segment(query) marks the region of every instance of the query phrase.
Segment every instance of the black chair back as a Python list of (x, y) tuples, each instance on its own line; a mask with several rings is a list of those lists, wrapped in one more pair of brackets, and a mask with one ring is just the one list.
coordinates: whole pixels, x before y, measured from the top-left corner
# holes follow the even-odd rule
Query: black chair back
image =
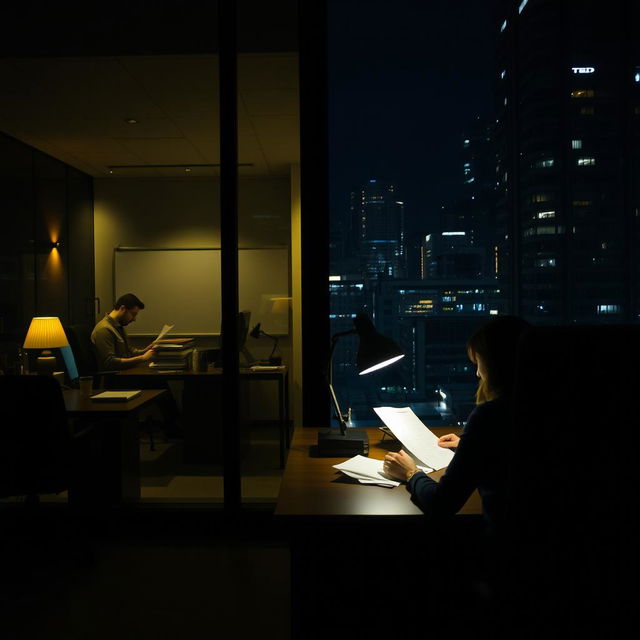
[[(513, 611), (513, 634), (525, 630), (533, 637), (600, 637), (617, 637), (615, 629), (634, 607), (624, 610), (626, 598), (621, 581), (636, 550), (631, 534), (631, 522), (638, 497), (636, 432), (639, 424), (636, 400), (640, 391), (640, 326), (577, 327), (533, 328), (525, 334), (520, 345), (514, 401), (514, 428), (509, 459), (510, 475), (507, 519), (501, 546), (503, 553), (503, 585), (508, 595), (504, 611)], [(595, 631), (603, 635), (587, 635)]]
[(64, 329), (75, 358), (78, 369), (79, 375), (83, 376), (96, 374), (98, 370), (97, 360), (91, 340), (91, 335), (93, 328), (87, 325), (66, 325)]
[(0, 424), (0, 496), (32, 495), (42, 493), (57, 493), (67, 488), (69, 477), (69, 453), (71, 437), (66, 416), (64, 400), (60, 386), (56, 380), (48, 376), (6, 376), (0, 376), (0, 405), (3, 417)]

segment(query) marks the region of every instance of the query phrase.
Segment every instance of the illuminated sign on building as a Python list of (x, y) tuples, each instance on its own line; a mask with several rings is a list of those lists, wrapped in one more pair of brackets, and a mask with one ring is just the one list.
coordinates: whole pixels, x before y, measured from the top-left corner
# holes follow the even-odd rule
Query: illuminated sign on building
[(572, 67), (572, 70), (574, 74), (591, 74), (595, 72), (595, 68), (593, 67)]

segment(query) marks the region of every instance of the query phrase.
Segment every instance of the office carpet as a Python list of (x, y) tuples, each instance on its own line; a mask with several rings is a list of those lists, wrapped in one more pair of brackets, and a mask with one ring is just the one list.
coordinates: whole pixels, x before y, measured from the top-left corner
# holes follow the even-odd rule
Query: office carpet
[[(141, 476), (141, 497), (144, 502), (179, 502), (192, 503), (223, 502), (222, 464), (189, 464), (184, 462), (182, 442), (180, 439), (168, 439), (156, 434), (154, 451), (147, 436), (140, 441)], [(255, 503), (275, 503), (279, 491), (282, 471), (279, 467), (279, 452), (276, 428), (268, 425), (261, 425), (251, 430), (248, 446), (244, 448), (241, 460), (241, 483), (243, 500)]]
[[(35, 518), (30, 527), (4, 525), (0, 553), (0, 636), (4, 640), (198, 640), (205, 638), (257, 638), (287, 640), (290, 636), (290, 558), (286, 545), (267, 540), (235, 540), (223, 535), (206, 541), (193, 534), (178, 542), (122, 537), (87, 538), (56, 516)], [(53, 518), (60, 520), (56, 528)]]

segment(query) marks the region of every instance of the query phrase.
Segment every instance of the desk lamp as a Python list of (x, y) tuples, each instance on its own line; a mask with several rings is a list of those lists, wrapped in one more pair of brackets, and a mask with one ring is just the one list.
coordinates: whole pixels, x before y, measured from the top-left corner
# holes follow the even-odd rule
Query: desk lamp
[(257, 339), (263, 336), (268, 337), (275, 341), (271, 352), (268, 358), (268, 363), (271, 365), (282, 365), (282, 358), (275, 356), (276, 351), (278, 347), (279, 337), (271, 335), (267, 333), (261, 329), (261, 323), (257, 323), (251, 331), (249, 335), (253, 338)]
[(50, 350), (54, 348), (69, 347), (69, 343), (60, 321), (58, 317), (34, 317), (31, 322), (23, 345), (23, 349), (38, 349), (43, 350), (37, 360), (37, 370), (40, 375), (52, 375), (55, 369), (56, 363), (56, 359)]
[(332, 382), (332, 358), (337, 343), (340, 338), (354, 333), (359, 336), (359, 346), (356, 358), (356, 365), (360, 375), (365, 375), (389, 365), (404, 357), (404, 353), (393, 340), (377, 332), (372, 322), (366, 314), (358, 314), (354, 320), (354, 329), (337, 333), (332, 336), (329, 358), (327, 368), (327, 381), (330, 395), (336, 417), (339, 423), (339, 430), (333, 429), (319, 433), (316, 454), (320, 456), (336, 457), (345, 455), (350, 456), (368, 453), (368, 438), (364, 431), (346, 427), (350, 418), (350, 408), (344, 415), (339, 406)]

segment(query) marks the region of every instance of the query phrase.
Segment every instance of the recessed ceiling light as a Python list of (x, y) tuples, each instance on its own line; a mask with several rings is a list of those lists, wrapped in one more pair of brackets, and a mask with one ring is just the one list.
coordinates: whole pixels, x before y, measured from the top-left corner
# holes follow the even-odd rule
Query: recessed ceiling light
[(125, 118), (124, 120), (127, 124), (131, 124), (131, 125), (139, 123), (137, 122), (139, 121), (133, 118)]

